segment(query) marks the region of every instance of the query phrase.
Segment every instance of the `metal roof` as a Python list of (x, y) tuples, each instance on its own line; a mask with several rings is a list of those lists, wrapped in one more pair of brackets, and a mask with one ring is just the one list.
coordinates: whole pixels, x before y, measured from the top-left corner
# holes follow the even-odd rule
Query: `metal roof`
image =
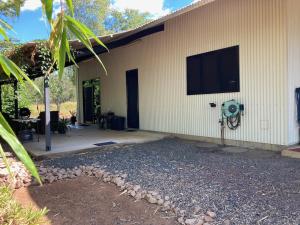
[[(126, 45), (138, 39), (154, 33), (159, 32), (164, 30), (164, 23), (167, 21), (189, 12), (200, 7), (201, 7), (218, 0), (201, 0), (191, 4), (164, 16), (149, 22), (134, 29), (129, 30), (109, 35), (97, 37), (110, 49)], [(70, 40), (69, 42), (72, 48), (72, 49), (76, 50), (76, 63), (93, 57), (95, 56), (78, 40)], [(33, 42), (30, 42), (23, 45), (22, 47), (27, 53), (26, 57), (28, 57), (29, 62), (33, 53), (29, 52), (34, 50), (37, 43)], [(106, 50), (92, 39), (91, 40), (95, 53), (100, 54), (106, 52)], [(7, 78), (2, 74), (0, 74), (0, 84), (11, 83), (15, 80)], [(34, 62), (31, 69), (39, 74), (40, 68), (35, 68)], [(33, 79), (40, 76), (43, 76), (43, 74), (31, 76), (29, 73), (29, 77)], [(73, 64), (70, 62), (66, 62), (66, 67)]]
[[(155, 27), (159, 25), (163, 24), (167, 21), (174, 18), (191, 11), (197, 8), (201, 7), (217, 0), (201, 0), (197, 2), (196, 2), (184, 7), (164, 16), (157, 19), (151, 21), (134, 29), (129, 30), (109, 35), (103, 36), (99, 36), (100, 40), (105, 44), (122, 39), (135, 34), (144, 30)], [(77, 49), (84, 48), (84, 45), (78, 40), (70, 40), (70, 42), (73, 48)]]

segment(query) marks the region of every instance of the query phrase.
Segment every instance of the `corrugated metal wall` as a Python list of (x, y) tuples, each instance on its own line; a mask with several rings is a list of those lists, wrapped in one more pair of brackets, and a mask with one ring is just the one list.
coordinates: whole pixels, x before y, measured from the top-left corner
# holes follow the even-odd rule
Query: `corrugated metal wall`
[[(245, 104), (245, 115), (242, 119), (242, 126), (236, 131), (226, 130), (225, 138), (236, 140), (283, 145), (288, 144), (287, 88), (288, 84), (287, 80), (286, 15), (286, 5), (285, 0), (217, 0), (217, 1), (178, 17), (165, 23), (165, 31), (145, 38), (128, 46), (112, 50), (111, 53), (102, 56), (109, 73), (107, 77), (101, 74), (102, 94), (102, 110), (114, 110), (119, 115), (126, 116), (126, 93), (125, 70), (139, 68), (139, 95), (140, 123), (141, 129), (217, 138), (221, 135), (218, 121), (220, 116), (220, 107), (223, 102), (234, 98)], [(236, 45), (240, 46), (240, 93), (199, 95), (191, 96), (186, 96), (186, 57), (192, 55), (228, 47)], [(81, 63), (80, 74), (99, 66), (94, 62)], [(209, 102), (216, 102), (218, 107), (214, 109), (209, 107)]]
[(297, 114), (295, 98), (295, 88), (300, 87), (300, 12), (300, 0), (287, 0), (287, 4), (288, 12), (287, 16), (288, 24), (288, 73), (289, 77), (288, 88), (289, 115), (289, 144), (294, 144), (299, 143), (299, 130), (297, 120)]

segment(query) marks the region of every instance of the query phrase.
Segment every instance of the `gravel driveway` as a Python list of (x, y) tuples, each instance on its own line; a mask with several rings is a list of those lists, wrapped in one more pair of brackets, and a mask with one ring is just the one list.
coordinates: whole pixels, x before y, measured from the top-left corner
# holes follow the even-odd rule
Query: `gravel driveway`
[(180, 208), (185, 209), (188, 215), (192, 215), (196, 210), (206, 212), (209, 208), (217, 213), (216, 224), (222, 224), (226, 220), (230, 220), (232, 224), (240, 225), (245, 224), (300, 225), (300, 160), (284, 158), (277, 153), (263, 151), (247, 150), (236, 153), (225, 151), (220, 146), (186, 141), (178, 139), (165, 139), (159, 141), (115, 148), (105, 151), (94, 152), (43, 161), (42, 163), (47, 166), (53, 165), (62, 168), (72, 168), (79, 165), (98, 163), (111, 172), (123, 172), (128, 174), (128, 180), (135, 184), (141, 185), (144, 189), (157, 191), (170, 197)]

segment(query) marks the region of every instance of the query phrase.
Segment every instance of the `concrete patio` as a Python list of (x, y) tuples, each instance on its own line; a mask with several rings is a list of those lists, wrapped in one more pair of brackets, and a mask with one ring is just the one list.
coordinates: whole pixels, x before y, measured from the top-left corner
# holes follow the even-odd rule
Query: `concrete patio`
[(72, 128), (65, 134), (52, 134), (52, 151), (45, 151), (45, 136), (40, 136), (39, 143), (37, 140), (30, 142), (24, 143), (25, 147), (30, 154), (35, 157), (52, 156), (62, 155), (64, 154), (75, 153), (99, 149), (100, 147), (94, 144), (109, 142), (113, 142), (116, 144), (122, 144), (143, 143), (163, 139), (167, 135), (159, 133), (143, 131), (130, 131), (132, 132), (124, 131), (100, 130), (95, 126), (91, 125), (91, 126)]

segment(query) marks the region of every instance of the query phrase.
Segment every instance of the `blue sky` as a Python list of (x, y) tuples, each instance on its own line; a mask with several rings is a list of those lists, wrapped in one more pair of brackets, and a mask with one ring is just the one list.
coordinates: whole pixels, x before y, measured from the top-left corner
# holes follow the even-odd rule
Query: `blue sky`
[[(38, 39), (46, 39), (49, 34), (49, 29), (45, 23), (42, 18), (42, 11), (40, 5), (40, 0), (26, 0), (24, 7), (22, 9), (20, 17), (16, 19), (8, 21), (14, 28), (16, 34), (12, 35), (16, 37), (22, 42), (27, 42)], [(122, 10), (125, 8), (133, 8), (137, 9), (141, 11), (148, 11), (158, 17), (182, 7), (183, 7), (191, 3), (194, 0), (114, 0), (114, 3), (112, 7)]]

